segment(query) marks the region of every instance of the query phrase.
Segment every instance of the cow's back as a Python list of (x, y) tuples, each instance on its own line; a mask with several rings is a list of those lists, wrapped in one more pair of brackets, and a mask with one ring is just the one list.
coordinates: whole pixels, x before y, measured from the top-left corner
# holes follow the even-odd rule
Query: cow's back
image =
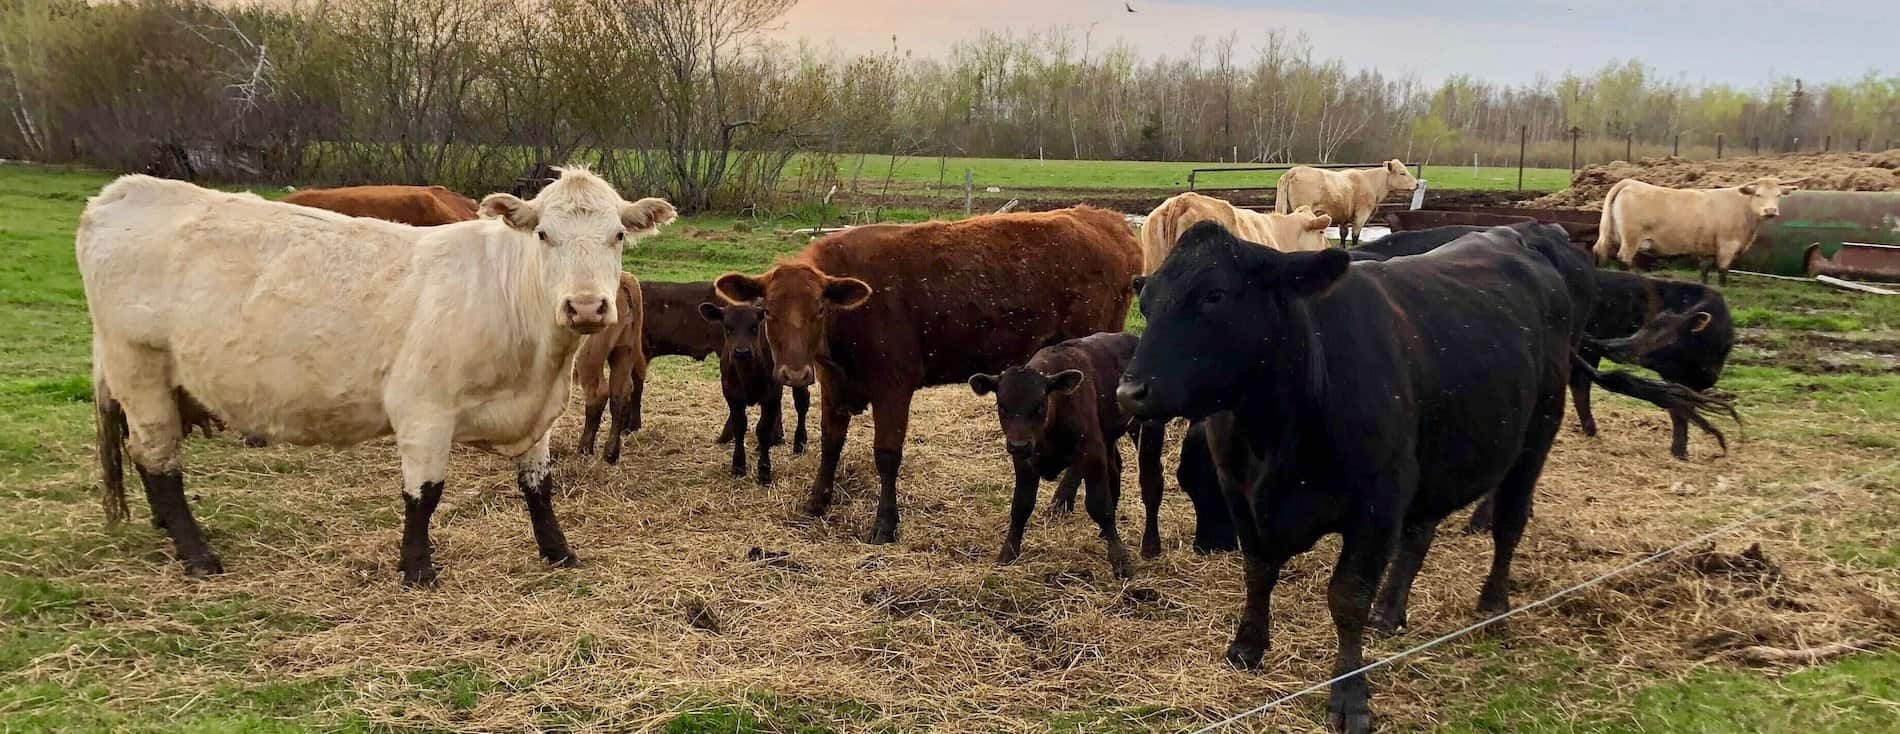
[(440, 186), (417, 186), (377, 185), (369, 186), (302, 190), (284, 198), (283, 202), (332, 211), (354, 217), (367, 217), (417, 226), (434, 226), (476, 219), (473, 202)]
[(710, 281), (684, 282), (641, 281), (643, 308), (643, 333), (645, 354), (648, 359), (663, 356), (686, 356), (698, 361), (718, 351), (723, 340), (722, 326), (704, 319), (697, 308), (702, 302), (722, 303)]
[(994, 372), (1027, 361), (1037, 349), (1067, 339), (1122, 330), (1132, 295), (1131, 281), (1141, 271), (1141, 253), (1121, 214), (1099, 209), (1082, 207), (1049, 212), (996, 215), (955, 222), (860, 227), (820, 239), (808, 248), (804, 257), (829, 275), (864, 280), (873, 290), (864, 306), (837, 314), (830, 332), (831, 352), (853, 382), (894, 382), (907, 389), (963, 381), (976, 372)]

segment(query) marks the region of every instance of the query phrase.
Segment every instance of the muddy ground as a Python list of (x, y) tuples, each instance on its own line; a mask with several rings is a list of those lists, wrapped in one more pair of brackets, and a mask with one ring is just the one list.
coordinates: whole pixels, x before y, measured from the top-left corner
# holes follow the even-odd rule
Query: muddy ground
[(1570, 188), (1528, 201), (1528, 207), (1598, 209), (1610, 186), (1631, 177), (1656, 185), (1683, 188), (1717, 188), (1740, 185), (1760, 176), (1774, 176), (1785, 179), (1809, 177), (1802, 187), (1813, 190), (1858, 191), (1900, 191), (1900, 148), (1876, 153), (1798, 153), (1705, 160), (1688, 160), (1671, 156), (1644, 158), (1636, 162), (1619, 161), (1583, 167), (1574, 177)]

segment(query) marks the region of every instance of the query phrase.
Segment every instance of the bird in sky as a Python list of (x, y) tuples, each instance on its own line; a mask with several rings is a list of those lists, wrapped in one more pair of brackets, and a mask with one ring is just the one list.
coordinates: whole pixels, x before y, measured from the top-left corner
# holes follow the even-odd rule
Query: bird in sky
[(1133, 13), (1137, 12), (1130, 3), (1125, 2), (1124, 5), (1125, 8), (1128, 13)]

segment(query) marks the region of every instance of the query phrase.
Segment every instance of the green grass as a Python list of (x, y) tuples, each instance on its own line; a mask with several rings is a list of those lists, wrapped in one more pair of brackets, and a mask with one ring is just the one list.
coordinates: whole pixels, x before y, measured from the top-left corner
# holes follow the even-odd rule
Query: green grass
[[(94, 571), (101, 558), (164, 559), (150, 529), (67, 523), (73, 512), (94, 513), (87, 466), (91, 418), (87, 320), (72, 257), (72, 234), (83, 201), (110, 177), (88, 172), (0, 164), (0, 245), (8, 254), (0, 262), (0, 366), (0, 731), (266, 732), (383, 730), (352, 709), (353, 691), (366, 682), (348, 677), (298, 678), (255, 672), (272, 644), (336, 622), (302, 615), (268, 597), (199, 592), (195, 604), (153, 602), (116, 591)], [(1715, 665), (1678, 679), (1651, 676), (1631, 689), (1612, 687), (1561, 646), (1471, 641), (1460, 654), (1480, 659), (1483, 686), (1445, 696), (1437, 729), (1453, 732), (1864, 732), (1900, 730), (1900, 653), (1863, 654), (1784, 676)], [(1775, 436), (1750, 431), (1750, 438), (1892, 451), (1900, 445), (1900, 375), (1858, 372), (1820, 374), (1742, 359), (1723, 378), (1753, 420), (1775, 426)], [(758, 271), (804, 246), (805, 238), (777, 232), (812, 224), (820, 213), (808, 210), (782, 217), (693, 216), (628, 252), (628, 268), (655, 281), (707, 279), (729, 270)], [(1725, 291), (1741, 325), (1768, 333), (1752, 343), (1773, 346), (1795, 329), (1859, 337), (1900, 328), (1900, 301), (1800, 284), (1746, 279)], [(855, 702), (814, 702), (780, 691), (722, 698), (690, 694), (660, 730), (685, 734), (740, 732), (822, 732), (841, 725), (874, 726), (881, 712)], [(1192, 164), (979, 161), (978, 182), (1008, 186), (1166, 188)], [(435, 668), (376, 676), (374, 685), (396, 687), (418, 702), (470, 711), (495, 692), (530, 689), (547, 670), (502, 678), (445, 662)], [(241, 479), (205, 477), (197, 508), (221, 532), (285, 539), (322, 530), (294, 526), (296, 514), (257, 497), (216, 490)], [(160, 698), (130, 696), (109, 676), (53, 680), (32, 672), (36, 658), (80, 654), (126, 676), (194, 670), (211, 683)], [(1044, 719), (1049, 731), (1147, 731), (1185, 723), (1184, 714), (1121, 703), (1050, 713)], [(1815, 541), (1846, 568), (1889, 574), (1900, 565), (1888, 515), (1877, 515), (1845, 535)], [(616, 714), (605, 706), (544, 711), (536, 721), (550, 728), (599, 726)], [(225, 463), (247, 474), (304, 472), (303, 459), (259, 452)], [(936, 160), (900, 160), (906, 181), (934, 183)], [(714, 366), (673, 360), (654, 367), (709, 377)], [(591, 644), (576, 644), (580, 663), (594, 662)], [(1437, 186), (1456, 169), (1428, 173)], [(897, 211), (891, 217), (910, 221), (925, 213)], [(382, 502), (363, 513), (396, 511)]]
[[(961, 189), (965, 170), (971, 171), (975, 187), (995, 186), (1004, 189), (1064, 189), (1185, 190), (1192, 168), (1227, 167), (1231, 164), (1198, 162), (1094, 161), (898, 156), (867, 154), (832, 157), (838, 179), (848, 184), (856, 175), (862, 187), (876, 187), (889, 175), (893, 183)], [(1432, 189), (1470, 189), (1507, 190), (1517, 188), (1516, 168), (1480, 167), (1475, 174), (1470, 166), (1433, 166), (1426, 168), (1424, 177)], [(1196, 179), (1199, 188), (1271, 186), (1278, 180), (1279, 173), (1205, 173)], [(1533, 191), (1555, 191), (1569, 186), (1570, 172), (1566, 169), (1532, 169), (1525, 169), (1524, 188)], [(808, 156), (796, 159), (785, 178), (795, 180), (805, 173), (804, 166), (819, 165), (820, 158)]]

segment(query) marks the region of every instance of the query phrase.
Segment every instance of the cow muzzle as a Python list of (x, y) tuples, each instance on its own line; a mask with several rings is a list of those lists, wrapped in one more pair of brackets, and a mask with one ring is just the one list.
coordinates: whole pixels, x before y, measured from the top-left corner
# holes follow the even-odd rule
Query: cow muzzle
[(614, 323), (614, 315), (611, 301), (599, 295), (583, 295), (568, 298), (563, 302), (562, 313), (567, 326), (582, 334), (591, 334), (598, 333)]
[(1135, 417), (1147, 417), (1146, 410), (1152, 392), (1146, 382), (1123, 378), (1116, 390), (1116, 397), (1119, 405), (1124, 415)]
[(791, 387), (808, 387), (815, 382), (815, 369), (808, 365), (798, 370), (785, 366), (778, 367), (775, 374), (776, 378), (781, 384)]

